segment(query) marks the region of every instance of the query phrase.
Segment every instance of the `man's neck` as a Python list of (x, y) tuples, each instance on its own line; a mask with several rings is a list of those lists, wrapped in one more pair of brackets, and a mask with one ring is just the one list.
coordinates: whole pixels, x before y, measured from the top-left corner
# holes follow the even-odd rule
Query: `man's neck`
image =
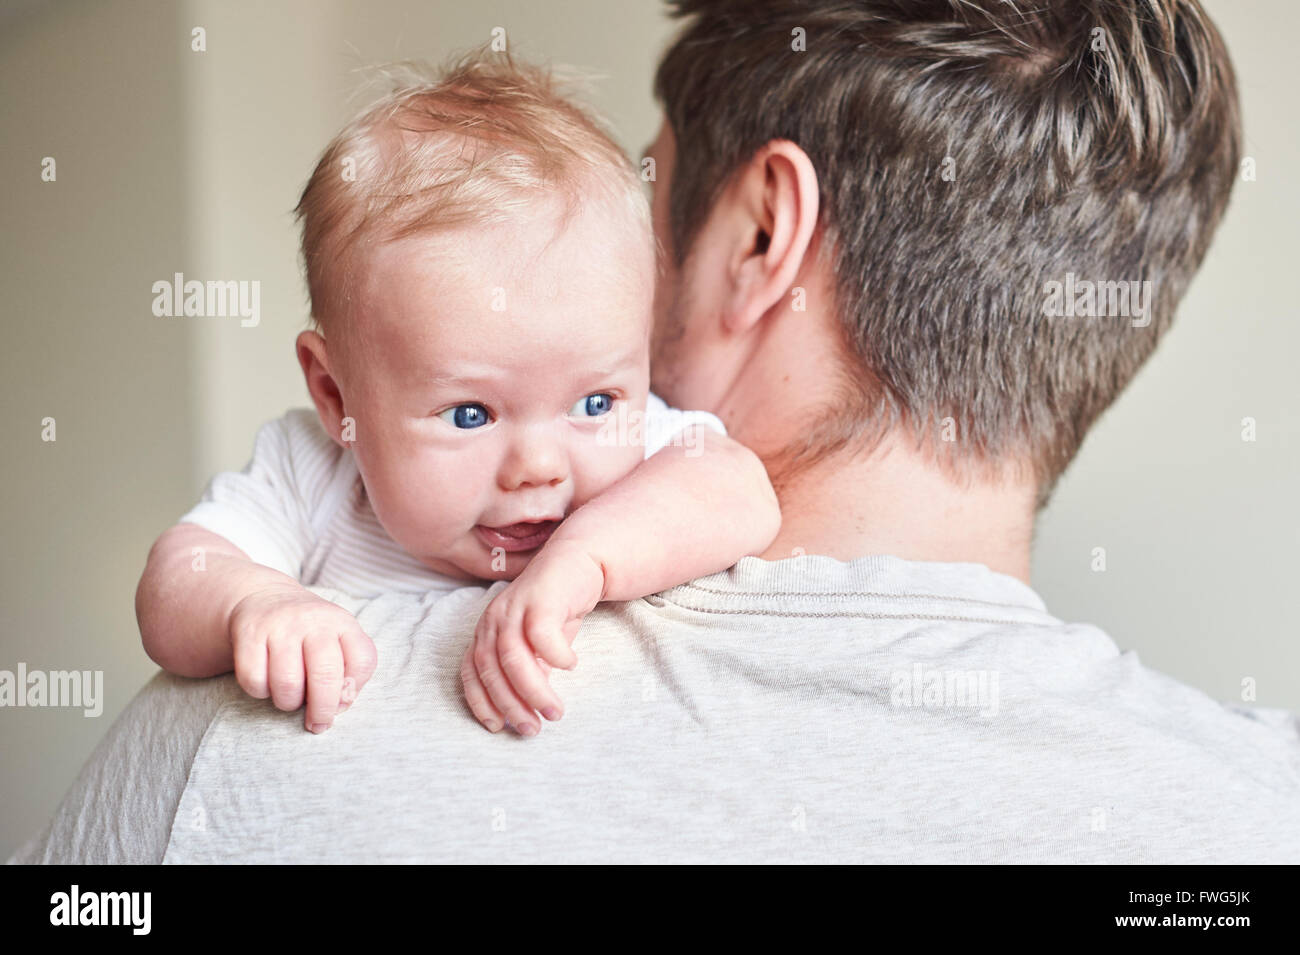
[[(769, 468), (781, 504), (783, 525), (775, 542), (760, 556), (773, 561), (802, 553), (827, 555), (845, 561), (869, 555), (889, 555), (919, 561), (978, 563), (1028, 583), (1035, 508), (1034, 485), (1012, 478), (957, 481), (900, 433), (887, 434), (872, 452), (830, 454), (793, 473), (781, 474), (788, 450), (805, 440), (828, 408), (843, 408), (845, 375), (835, 373), (841, 354), (839, 320), (829, 309), (812, 307), (797, 313), (777, 305), (740, 345), (723, 339), (699, 346), (695, 359), (714, 368), (712, 381), (724, 383), (716, 394), (706, 386), (679, 398), (689, 406), (707, 408), (720, 416), (732, 437), (754, 450)], [(810, 273), (800, 275), (811, 303), (834, 300), (825, 278)], [(676, 382), (669, 376), (665, 380), (670, 395)]]
[(916, 561), (973, 562), (1028, 582), (1035, 509), (1034, 485), (1008, 477), (1000, 481), (978, 478), (962, 483), (922, 452), (903, 433), (890, 433), (871, 452), (835, 452), (788, 475), (780, 473), (785, 450), (808, 433), (809, 423), (843, 400), (834, 376), (827, 373), (838, 361), (832, 316), (814, 314), (811, 309), (805, 315), (783, 315), (766, 325), (748, 353), (735, 356), (726, 376), (732, 384), (715, 404), (731, 435), (757, 452), (769, 467), (781, 502), (783, 526), (776, 540), (762, 556), (777, 560), (800, 553), (823, 554), (843, 560), (885, 554)]
[(978, 563), (1028, 583), (1034, 508), (1033, 488), (975, 483), (963, 487), (902, 442), (890, 441), (873, 453), (856, 457), (836, 456), (822, 461), (778, 483), (783, 522), (779, 535), (762, 557), (771, 561), (802, 553), (822, 554), (846, 561), (869, 555), (886, 554), (909, 560)]

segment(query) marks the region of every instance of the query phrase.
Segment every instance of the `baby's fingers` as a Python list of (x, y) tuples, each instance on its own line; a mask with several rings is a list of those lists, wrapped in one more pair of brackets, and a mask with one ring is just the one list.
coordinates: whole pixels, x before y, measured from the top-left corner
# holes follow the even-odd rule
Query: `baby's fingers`
[(562, 669), (573, 669), (577, 662), (577, 657), (564, 633), (565, 616), (563, 612), (557, 614), (543, 609), (530, 611), (526, 617), (525, 634), (527, 641), (532, 647), (536, 655), (554, 667)]
[(475, 717), (491, 732), (496, 733), (504, 727), (505, 719), (492, 702), (480, 679), (473, 658), (475, 645), (471, 644), (462, 662), (461, 677), (467, 703)]
[(272, 636), (268, 641), (268, 655), (269, 661), (268, 684), (271, 698), (276, 708), (288, 712), (294, 711), (303, 705), (305, 690), (305, 667), (302, 640), (286, 634), (281, 633)]
[(359, 627), (345, 632), (340, 636), (344, 665), (344, 677), (340, 695), (340, 712), (348, 708), (374, 673), (377, 663), (377, 654), (373, 641)]
[(529, 627), (516, 625), (503, 630), (498, 638), (498, 655), (502, 669), (516, 694), (526, 705), (539, 712), (548, 720), (558, 720), (563, 715), (563, 705), (549, 684), (547, 677), (549, 670), (545, 673), (542, 668), (547, 662), (531, 645), (525, 635)]
[(339, 635), (324, 631), (309, 636), (303, 643), (303, 660), (307, 676), (305, 727), (313, 733), (319, 733), (329, 728), (338, 712), (344, 674), (344, 660)]
[(472, 651), (474, 664), (479, 680), (491, 701), (506, 721), (525, 737), (535, 735), (540, 729), (534, 710), (516, 692), (512, 677), (508, 676), (504, 669), (507, 663), (516, 670), (520, 669), (520, 647), (536, 672), (535, 658), (523, 643), (517, 627), (510, 628), (519, 636), (510, 640), (497, 632), (495, 623), (485, 617), (481, 621)]
[(270, 695), (268, 669), (268, 650), (266, 641), (242, 635), (233, 642), (234, 665), (237, 681), (243, 690), (253, 698), (265, 699)]

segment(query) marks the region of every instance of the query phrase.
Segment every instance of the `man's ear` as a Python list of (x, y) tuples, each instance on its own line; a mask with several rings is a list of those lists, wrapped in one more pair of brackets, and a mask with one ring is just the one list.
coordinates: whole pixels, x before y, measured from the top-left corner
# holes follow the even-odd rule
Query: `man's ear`
[(307, 330), (299, 334), (296, 341), (296, 353), (306, 381), (307, 386), (325, 431), (340, 447), (347, 447), (342, 438), (342, 420), (345, 414), (341, 391), (331, 371), (325, 339), (315, 331)]
[(809, 157), (799, 146), (787, 140), (774, 140), (763, 146), (745, 168), (734, 185), (741, 226), (740, 240), (729, 264), (731, 291), (722, 318), (729, 331), (743, 331), (752, 326), (787, 294), (805, 261), (816, 227), (819, 209), (819, 191), (816, 171)]

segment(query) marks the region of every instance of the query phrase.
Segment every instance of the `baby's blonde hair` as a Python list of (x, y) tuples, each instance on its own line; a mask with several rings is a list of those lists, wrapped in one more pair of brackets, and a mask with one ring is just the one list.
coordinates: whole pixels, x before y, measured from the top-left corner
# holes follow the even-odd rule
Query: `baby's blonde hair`
[(541, 201), (562, 199), (566, 218), (590, 202), (613, 202), (650, 238), (650, 214), (637, 171), (600, 120), (572, 98), (572, 83), (554, 71), (480, 49), (439, 70), (414, 61), (392, 64), (378, 71), (389, 90), (344, 127), (326, 147), (294, 211), (302, 227), (301, 243), (314, 324), (323, 331), (348, 310), (357, 294), (356, 252), (364, 246), (469, 225), (499, 222), (529, 214)]

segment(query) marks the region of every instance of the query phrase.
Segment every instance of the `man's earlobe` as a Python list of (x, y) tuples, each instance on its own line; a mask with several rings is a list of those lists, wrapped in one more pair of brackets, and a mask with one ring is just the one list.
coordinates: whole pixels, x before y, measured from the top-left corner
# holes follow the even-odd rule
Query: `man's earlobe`
[(301, 332), (296, 341), (296, 352), (306, 383), (324, 430), (340, 446), (347, 446), (342, 439), (343, 420), (345, 416), (344, 403), (340, 388), (332, 373), (325, 339), (316, 332), (309, 330)]

